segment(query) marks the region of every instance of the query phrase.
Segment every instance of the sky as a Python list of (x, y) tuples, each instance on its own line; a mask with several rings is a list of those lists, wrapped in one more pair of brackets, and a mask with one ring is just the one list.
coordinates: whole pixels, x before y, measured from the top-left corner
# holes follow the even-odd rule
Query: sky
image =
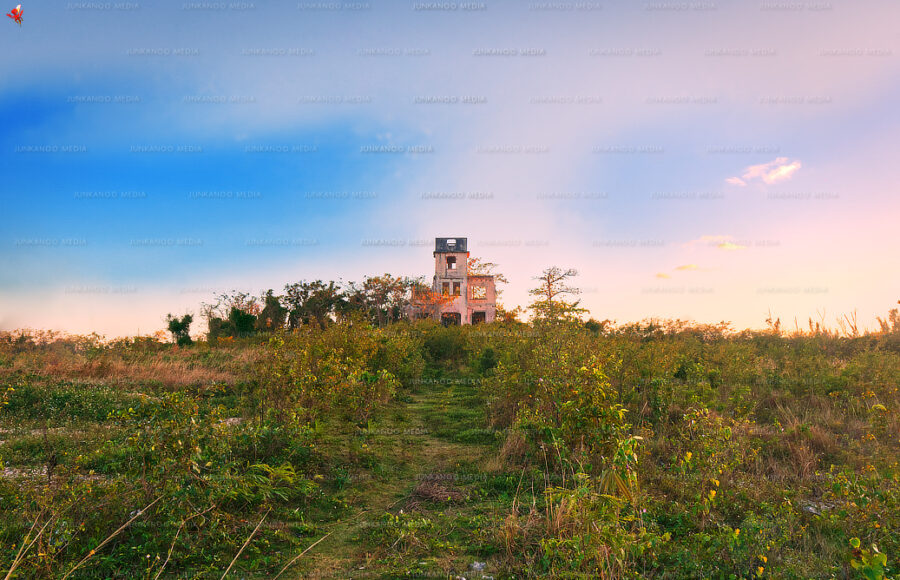
[(0, 26), (0, 330), (28, 328), (122, 336), (160, 331), (166, 314), (200, 313), (200, 305), (229, 290), (261, 293), (303, 280), (361, 280), (365, 275), (431, 276), (434, 237), (467, 237), (471, 254), (497, 264), (507, 278), (501, 301), (527, 307), (534, 278), (550, 265), (577, 269), (582, 303), (596, 320), (637, 321), (655, 316), (762, 329), (770, 312), (790, 328), (811, 318), (836, 328), (838, 318), (856, 312), (862, 327), (873, 328), (899, 300), (900, 122), (899, 4), (895, 0), (499, 1), (80, 2), (43, 0), (24, 4), (21, 27), (8, 17)]

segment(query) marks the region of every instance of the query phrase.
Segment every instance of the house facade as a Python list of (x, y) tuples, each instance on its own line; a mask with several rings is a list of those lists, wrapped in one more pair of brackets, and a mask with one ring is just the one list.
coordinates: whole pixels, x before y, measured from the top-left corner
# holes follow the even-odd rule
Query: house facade
[(467, 238), (435, 238), (434, 273), (432, 288), (432, 296), (427, 305), (414, 299), (413, 306), (417, 317), (433, 317), (439, 319), (444, 325), (463, 324), (475, 324), (493, 321), (496, 315), (496, 291), (494, 277), (490, 275), (471, 275), (468, 270), (469, 253), (467, 249)]

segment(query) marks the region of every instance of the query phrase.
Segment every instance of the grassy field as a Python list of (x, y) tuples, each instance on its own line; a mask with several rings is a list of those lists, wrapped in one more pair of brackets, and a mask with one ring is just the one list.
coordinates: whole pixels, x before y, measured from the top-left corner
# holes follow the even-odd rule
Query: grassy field
[(900, 570), (900, 329), (851, 337), (827, 333), (733, 332), (724, 327), (650, 322), (619, 327), (567, 323), (528, 325), (514, 323), (445, 328), (427, 321), (376, 328), (356, 321), (181, 348), (151, 339), (118, 340), (9, 333), (0, 336), (0, 572), (8, 578), (524, 578), (891, 578)]

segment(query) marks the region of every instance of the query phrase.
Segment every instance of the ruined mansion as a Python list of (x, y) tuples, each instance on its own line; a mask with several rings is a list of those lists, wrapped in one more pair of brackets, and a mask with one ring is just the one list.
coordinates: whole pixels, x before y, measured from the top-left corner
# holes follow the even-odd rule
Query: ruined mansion
[(469, 253), (467, 249), (467, 238), (436, 238), (433, 255), (435, 268), (431, 292), (425, 297), (413, 300), (410, 313), (413, 318), (437, 318), (445, 325), (475, 324), (494, 321), (496, 313), (496, 292), (494, 276), (469, 273)]

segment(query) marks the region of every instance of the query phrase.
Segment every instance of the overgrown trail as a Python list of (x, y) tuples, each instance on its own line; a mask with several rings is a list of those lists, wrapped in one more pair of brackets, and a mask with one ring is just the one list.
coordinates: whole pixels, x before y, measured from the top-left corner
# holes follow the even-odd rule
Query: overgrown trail
[[(298, 561), (283, 578), (378, 578), (418, 572), (433, 577), (445, 574), (479, 578), (482, 574), (470, 575), (469, 565), (480, 558), (470, 550), (473, 529), (489, 504), (472, 502), (471, 484), (484, 480), (496, 456), (492, 433), (485, 428), (483, 402), (471, 380), (452, 378), (426, 385), (394, 402), (372, 422), (361, 440), (362, 449), (378, 461), (368, 469), (354, 473), (346, 490), (347, 514), (335, 521), (321, 524), (318, 537), (331, 534)], [(352, 440), (334, 443), (352, 448)], [(425, 528), (431, 531), (420, 536), (416, 530)], [(441, 541), (434, 543), (435, 529)]]

